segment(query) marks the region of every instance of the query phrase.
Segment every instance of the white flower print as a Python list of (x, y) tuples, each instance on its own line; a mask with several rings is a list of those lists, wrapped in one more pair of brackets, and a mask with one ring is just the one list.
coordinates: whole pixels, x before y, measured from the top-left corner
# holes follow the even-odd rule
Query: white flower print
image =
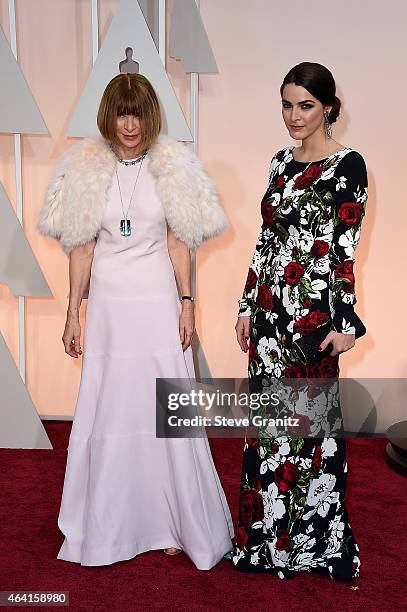
[(278, 314), (272, 311), (267, 311), (265, 314), (266, 321), (267, 320), (272, 321), (278, 318)]
[(274, 538), (274, 540), (268, 543), (270, 553), (272, 558), (273, 564), (276, 567), (285, 567), (289, 557), (289, 551), (284, 550), (282, 551), (277, 550), (276, 547), (277, 538)]
[(285, 150), (283, 159), (286, 164), (290, 162), (293, 159), (292, 152), (289, 148)]
[(276, 169), (279, 164), (279, 163), (276, 157), (273, 157), (273, 158), (270, 164), (269, 171), (269, 182)]
[(260, 253), (256, 253), (252, 261), (251, 267), (255, 272), (258, 277), (262, 268), (262, 259)]
[(331, 505), (337, 502), (339, 498), (339, 494), (337, 491), (333, 491), (336, 483), (336, 478), (333, 474), (327, 473), (323, 473), (320, 477), (312, 479), (310, 485), (306, 502), (306, 505), (310, 506), (314, 509), (303, 515), (303, 519), (307, 520), (317, 512), (320, 516), (325, 517), (327, 514)]
[(324, 458), (331, 457), (335, 454), (337, 450), (337, 446), (336, 442), (334, 438), (327, 438), (323, 440), (321, 447), (322, 453), (322, 457)]
[(294, 546), (299, 547), (304, 550), (308, 550), (314, 546), (316, 542), (316, 539), (307, 535), (303, 533), (299, 533), (293, 538)]
[(286, 509), (283, 501), (283, 497), (278, 495), (278, 489), (276, 484), (272, 483), (268, 488), (268, 490), (262, 492), (263, 503), (264, 509), (264, 524), (267, 529), (272, 529), (274, 525), (275, 520), (280, 519), (284, 516)]
[(343, 540), (344, 534), (344, 523), (341, 519), (340, 515), (336, 515), (333, 520), (330, 521), (329, 526), (330, 538), (329, 536), (328, 545), (326, 551), (327, 555), (333, 556), (339, 549)]
[(277, 167), (278, 173), (279, 175), (283, 174), (284, 171), (286, 166), (286, 163), (283, 159), (278, 165), (278, 169)]
[(293, 569), (299, 571), (303, 568), (309, 566), (313, 564), (313, 556), (314, 556), (312, 552), (307, 552), (309, 553), (302, 553), (297, 556), (293, 564)]
[(281, 194), (277, 193), (274, 193), (271, 198), (272, 205), (273, 205), (277, 206), (279, 203), (281, 198)]
[(342, 301), (347, 304), (353, 304), (355, 300), (354, 298), (354, 294), (350, 293), (343, 293), (342, 297)]
[(290, 254), (290, 261), (292, 261), (291, 252), (294, 247), (299, 247), (303, 251), (310, 252), (314, 242), (314, 237), (310, 231), (301, 230), (301, 232), (294, 226), (290, 225), (288, 229), (289, 235), (285, 247), (285, 251)]
[(251, 555), (251, 561), (250, 561), (252, 565), (258, 565), (259, 563), (259, 553), (257, 552)]
[(345, 318), (342, 318), (342, 320), (341, 333), (350, 334), (355, 334), (355, 327), (350, 324), (350, 322), (347, 322)]
[[(329, 273), (330, 267), (329, 256), (327, 255), (319, 259), (315, 260), (313, 267), (313, 271), (318, 274), (320, 275), (324, 275)], [(327, 285), (326, 281), (321, 281), (325, 283), (326, 284), (322, 287), (318, 287), (318, 289), (324, 289)], [(320, 295), (319, 294), (318, 299), (320, 299)], [(323, 279), (319, 279), (317, 280), (321, 280)]]
[[(316, 279), (312, 281), (311, 282), (312, 292), (309, 293), (309, 297), (319, 299), (321, 299), (321, 291), (327, 287), (327, 282), (321, 279)], [(328, 262), (328, 266), (329, 268), (329, 264)]]
[[(326, 315), (331, 317), (336, 330), (350, 333), (354, 324), (350, 311), (355, 301), (355, 294), (343, 290), (346, 266), (337, 267), (352, 258), (360, 236), (361, 219), (360, 206), (354, 207), (353, 225), (339, 211), (343, 203), (359, 202), (363, 207), (367, 196), (366, 167), (360, 155), (349, 149), (330, 156), (328, 161), (300, 165), (292, 159), (291, 147), (277, 153), (270, 166), (272, 176), (264, 200), (275, 205), (273, 210), (261, 210), (264, 217), (252, 268), (260, 279), (254, 289), (253, 274), (241, 304), (241, 310), (250, 309), (258, 357), (249, 361), (249, 378), (254, 388), (265, 391), (272, 388), (271, 379), (283, 377), (298, 377), (280, 404), (282, 413), (299, 415), (302, 427), (311, 428), (311, 438), (285, 435), (270, 428), (262, 429), (262, 434), (270, 437), (268, 442), (260, 445), (246, 445), (242, 476), (242, 491), (250, 489), (257, 480), (261, 481), (262, 512), (253, 525), (243, 525), (248, 539), (242, 551), (236, 546), (233, 562), (243, 571), (251, 568), (272, 572), (283, 578), (288, 578), (293, 570), (310, 571), (316, 567), (330, 571), (333, 579), (348, 571), (349, 578), (358, 576), (360, 564), (357, 547), (347, 522), (344, 504), (346, 481), (342, 476), (346, 470), (346, 447), (344, 438), (332, 436), (343, 427), (340, 415), (339, 393), (323, 386), (323, 394), (314, 383), (311, 393), (305, 392), (301, 378), (307, 372), (324, 377), (337, 367), (337, 357), (328, 357), (306, 368), (291, 353), (291, 342), (313, 328)], [(265, 283), (273, 295), (273, 308), (268, 311), (258, 307), (256, 299), (259, 283)], [(300, 174), (302, 189), (294, 190), (294, 183)], [(345, 309), (337, 308), (337, 304), (349, 306)], [(323, 240), (327, 245), (314, 243)]]
[(310, 458), (301, 458), (298, 465), (302, 469), (300, 470), (308, 471), (311, 469), (312, 459)]
[[(290, 445), (286, 437), (283, 436), (278, 439), (280, 443), (275, 445), (278, 446), (278, 451), (268, 457), (266, 461), (263, 461), (260, 467), (260, 473), (263, 474), (268, 470), (274, 471), (283, 461), (283, 458), (290, 453)], [(262, 447), (259, 452), (260, 456), (264, 455), (264, 447)]]
[(347, 178), (343, 176), (341, 176), (338, 180), (336, 187), (336, 191), (338, 191), (341, 189), (346, 189)]
[(325, 181), (330, 179), (333, 178), (336, 170), (336, 165), (334, 164), (332, 165), (331, 165), (321, 174), (320, 181)]
[[(280, 367), (279, 360), (281, 356), (281, 350), (278, 344), (276, 339), (272, 338), (268, 339), (264, 337), (260, 339), (260, 340), (257, 346), (257, 352), (261, 359), (264, 364), (266, 372), (272, 374), (274, 369), (278, 368), (278, 371), (281, 372)], [(275, 366), (271, 357), (271, 351), (277, 352), (276, 353), (275, 361), (276, 365)], [(273, 375), (277, 376), (276, 371)]]
[(332, 243), (333, 238), (334, 226), (334, 222), (332, 218), (325, 223), (321, 223), (319, 227), (319, 232), (318, 239), (320, 239), (324, 240), (330, 244)]
[[(284, 200), (292, 197), (293, 187), (295, 180), (296, 177), (293, 177), (285, 183), (285, 186), (284, 191), (282, 195), (282, 199)], [(297, 193), (295, 194), (299, 193), (301, 192), (295, 192)]]
[(296, 310), (294, 302), (296, 300), (293, 300), (292, 296), (289, 296), (289, 287), (285, 286), (284, 286), (283, 290), (282, 301), (284, 307), (286, 311), (289, 315), (294, 315), (294, 314)]
[(351, 230), (346, 231), (345, 233), (340, 236), (338, 241), (339, 245), (343, 247), (346, 254), (348, 258), (352, 258), (355, 250), (358, 245), (360, 236), (360, 229), (355, 232), (354, 236)]

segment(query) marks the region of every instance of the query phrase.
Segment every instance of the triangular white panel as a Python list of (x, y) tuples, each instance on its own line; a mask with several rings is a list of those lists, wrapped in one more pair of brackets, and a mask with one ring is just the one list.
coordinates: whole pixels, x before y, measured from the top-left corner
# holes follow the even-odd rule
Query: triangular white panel
[(217, 73), (219, 72), (208, 38), (199, 10), (194, 0), (173, 0), (173, 5), (171, 17), (171, 22), (169, 48), (169, 52), (170, 56), (176, 59), (180, 59), (186, 73)]
[(1, 183), (0, 184), (0, 283), (7, 284), (15, 296), (52, 296), (51, 292), (24, 232)]
[(0, 448), (25, 448), (52, 449), (52, 445), (44, 428), (34, 405), (17, 369), (2, 335), (0, 335)]
[(150, 32), (155, 44), (155, 45), (158, 50), (159, 42), (159, 0), (138, 0), (139, 5), (142, 11)]
[(46, 134), (48, 131), (46, 126), (28, 85), (15, 58), (4, 33), (0, 26), (0, 132), (15, 133)]
[(111, 79), (119, 73), (119, 64), (125, 57), (125, 50), (128, 46), (133, 49), (133, 59), (140, 64), (140, 73), (147, 77), (154, 87), (160, 100), (163, 117), (163, 131), (176, 140), (185, 141), (193, 141), (192, 136), (174, 91), (165, 70), (137, 0), (120, 0), (119, 4), (104, 42), (69, 125), (66, 136), (90, 136), (98, 133), (96, 118), (101, 97), (106, 86)]

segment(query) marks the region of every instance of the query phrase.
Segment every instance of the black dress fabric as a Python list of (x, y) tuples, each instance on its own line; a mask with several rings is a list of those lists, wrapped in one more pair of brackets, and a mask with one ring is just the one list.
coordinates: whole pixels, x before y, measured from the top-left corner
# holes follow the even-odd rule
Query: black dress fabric
[[(367, 191), (367, 174), (363, 156), (349, 148), (344, 148), (323, 160), (309, 163), (295, 161), (292, 146), (278, 152), (272, 159), (267, 190), (261, 203), (262, 225), (239, 306), (239, 316), (250, 316), (251, 327), (248, 376), (251, 393), (271, 389), (277, 379), (333, 379), (334, 393), (325, 399), (325, 408), (321, 409), (320, 397), (316, 394), (303, 410), (292, 407), (302, 428), (294, 435), (274, 433), (272, 428), (264, 428), (257, 437), (245, 438), (240, 494), (239, 523), (231, 561), (239, 571), (271, 572), (283, 579), (293, 577), (298, 571), (318, 571), (336, 579), (350, 580), (359, 576), (360, 562), (358, 548), (349, 523), (345, 505), (347, 468), (345, 439), (337, 433), (341, 428), (337, 418), (339, 407), (338, 396), (339, 359), (328, 355), (308, 365), (297, 362), (291, 351), (292, 342), (330, 320), (335, 332), (354, 334), (357, 315), (354, 310), (355, 303), (354, 253), (360, 239), (361, 223), (366, 211)], [(335, 409), (333, 430), (326, 427), (330, 409)], [(335, 430), (335, 436), (325, 433)]]

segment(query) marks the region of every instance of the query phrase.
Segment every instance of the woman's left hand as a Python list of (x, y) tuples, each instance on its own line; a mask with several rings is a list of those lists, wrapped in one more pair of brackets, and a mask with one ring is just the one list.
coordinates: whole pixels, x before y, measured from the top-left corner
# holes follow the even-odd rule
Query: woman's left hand
[(182, 311), (180, 316), (179, 325), (180, 340), (184, 351), (191, 345), (192, 338), (194, 331), (195, 327), (194, 306), (193, 302), (188, 300), (184, 300), (182, 304)]
[(347, 351), (352, 348), (355, 344), (355, 334), (347, 334), (339, 333), (333, 330), (331, 330), (323, 341), (320, 345), (320, 350), (323, 351), (331, 341), (333, 348), (329, 355), (334, 356)]

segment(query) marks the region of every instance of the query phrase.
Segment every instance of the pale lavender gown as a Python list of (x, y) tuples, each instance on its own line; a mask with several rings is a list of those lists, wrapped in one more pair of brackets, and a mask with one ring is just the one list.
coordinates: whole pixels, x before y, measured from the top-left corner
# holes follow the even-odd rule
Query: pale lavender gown
[[(181, 548), (199, 569), (211, 569), (232, 547), (230, 540), (234, 533), (228, 505), (214, 465), (207, 439), (160, 439), (155, 436), (155, 399), (156, 377), (194, 378), (191, 347), (183, 353), (178, 330), (180, 306), (173, 269), (168, 252), (165, 214), (156, 191), (147, 156), (142, 167), (129, 215), (132, 225), (131, 237), (121, 237), (119, 226), (122, 213), (117, 182), (114, 173), (101, 230), (94, 251), (84, 333), (82, 374), (74, 419), (69, 441), (66, 471), (58, 525), (65, 537), (57, 558), (86, 565), (105, 565), (131, 558), (146, 551), (171, 547)], [(139, 164), (125, 167), (118, 162), (117, 167), (126, 211)]]

